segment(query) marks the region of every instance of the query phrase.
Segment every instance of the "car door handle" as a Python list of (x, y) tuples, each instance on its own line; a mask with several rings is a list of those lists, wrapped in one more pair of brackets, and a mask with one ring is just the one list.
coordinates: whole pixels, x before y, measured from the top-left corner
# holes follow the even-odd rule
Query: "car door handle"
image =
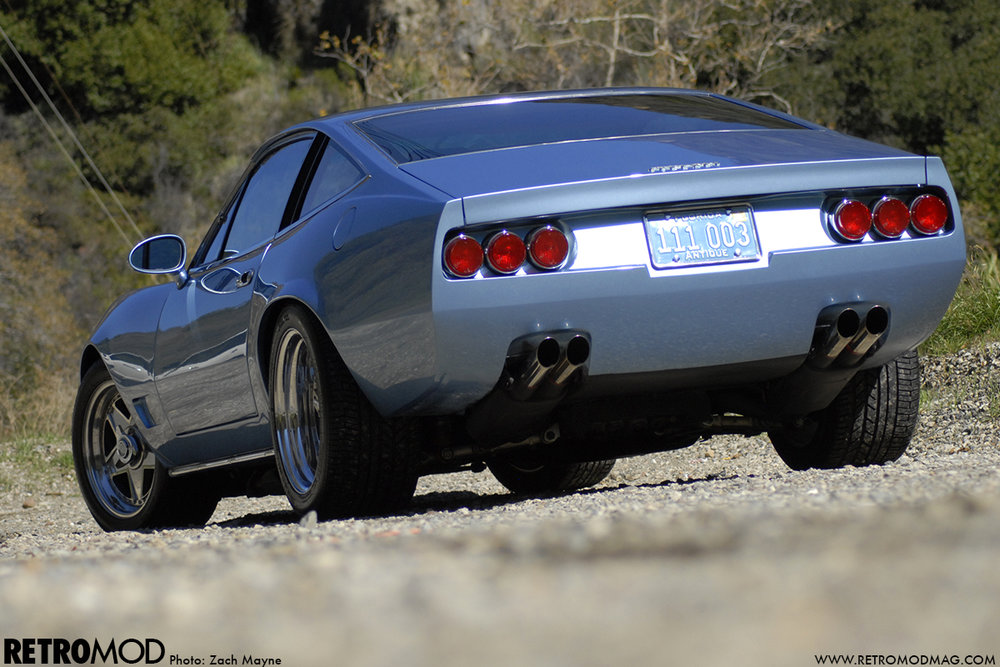
[(254, 274), (253, 270), (250, 270), (243, 273), (239, 278), (236, 283), (236, 287), (240, 288), (250, 284)]

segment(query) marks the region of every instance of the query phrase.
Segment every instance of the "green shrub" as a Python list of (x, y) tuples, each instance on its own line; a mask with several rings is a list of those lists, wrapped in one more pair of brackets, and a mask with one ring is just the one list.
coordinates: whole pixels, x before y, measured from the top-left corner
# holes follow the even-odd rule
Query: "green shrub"
[(922, 347), (922, 352), (929, 354), (945, 354), (986, 341), (1000, 339), (1000, 259), (996, 250), (976, 248), (970, 254), (966, 269), (954, 299), (939, 327)]

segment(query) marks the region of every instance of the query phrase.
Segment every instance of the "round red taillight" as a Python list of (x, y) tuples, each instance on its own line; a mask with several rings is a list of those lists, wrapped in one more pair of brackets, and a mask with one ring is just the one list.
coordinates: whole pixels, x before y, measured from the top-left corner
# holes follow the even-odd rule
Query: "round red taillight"
[(906, 230), (910, 222), (910, 212), (906, 204), (897, 198), (886, 196), (876, 203), (872, 211), (872, 225), (881, 236), (892, 239), (897, 238)]
[(858, 200), (844, 199), (835, 210), (833, 218), (833, 225), (835, 230), (844, 240), (857, 241), (863, 238), (871, 228), (872, 216), (868, 206)]
[(919, 196), (910, 204), (910, 217), (915, 229), (922, 234), (935, 234), (943, 228), (948, 218), (948, 208), (944, 201), (937, 196), (924, 194)]
[(523, 264), (526, 258), (526, 248), (523, 240), (515, 234), (504, 230), (492, 236), (487, 244), (486, 251), (487, 262), (491, 269), (498, 273), (509, 274), (516, 272)]
[(569, 240), (563, 232), (553, 226), (544, 226), (533, 231), (528, 238), (527, 248), (531, 262), (538, 268), (548, 270), (557, 269), (565, 263), (569, 252)]
[(462, 278), (467, 278), (476, 274), (482, 266), (484, 259), (483, 249), (478, 241), (461, 233), (449, 241), (444, 247), (444, 262), (447, 269), (452, 275)]

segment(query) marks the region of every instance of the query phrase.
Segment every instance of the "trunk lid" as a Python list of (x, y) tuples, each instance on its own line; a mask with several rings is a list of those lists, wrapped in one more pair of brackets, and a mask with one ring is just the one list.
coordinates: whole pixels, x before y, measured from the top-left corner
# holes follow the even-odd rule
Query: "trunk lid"
[(788, 165), (807, 163), (903, 158), (916, 158), (906, 152), (826, 130), (798, 129), (756, 129), (679, 133), (666, 135), (575, 141), (503, 149), (426, 159), (400, 165), (400, 169), (456, 198), (579, 183), (654, 175), (700, 172), (737, 168)]

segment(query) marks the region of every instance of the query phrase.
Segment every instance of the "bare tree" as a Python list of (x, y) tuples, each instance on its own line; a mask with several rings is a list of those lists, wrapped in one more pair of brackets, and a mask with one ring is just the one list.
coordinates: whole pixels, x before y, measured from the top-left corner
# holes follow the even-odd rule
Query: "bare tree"
[(835, 26), (818, 14), (811, 0), (578, 0), (572, 4), (557, 0), (508, 0), (502, 4), (486, 0), (423, 0), (423, 9), (410, 11), (404, 24), (397, 25), (391, 41), (386, 25), (367, 37), (339, 38), (325, 33), (316, 53), (340, 61), (356, 76), (363, 104), (455, 95), (551, 88), (645, 85), (705, 88), (737, 97), (790, 107), (774, 90), (768, 77), (798, 52), (822, 44)]

